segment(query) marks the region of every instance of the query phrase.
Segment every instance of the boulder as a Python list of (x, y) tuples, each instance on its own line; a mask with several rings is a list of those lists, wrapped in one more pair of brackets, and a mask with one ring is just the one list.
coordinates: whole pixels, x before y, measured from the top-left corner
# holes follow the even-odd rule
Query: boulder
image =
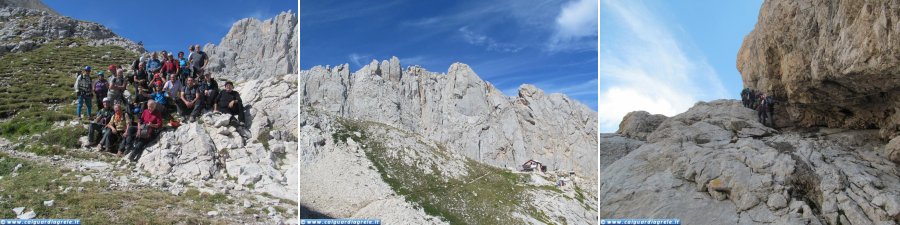
[(628, 137), (645, 141), (648, 134), (654, 131), (667, 117), (663, 115), (657, 114), (652, 115), (645, 111), (634, 111), (626, 114), (619, 126), (619, 130), (615, 133)]

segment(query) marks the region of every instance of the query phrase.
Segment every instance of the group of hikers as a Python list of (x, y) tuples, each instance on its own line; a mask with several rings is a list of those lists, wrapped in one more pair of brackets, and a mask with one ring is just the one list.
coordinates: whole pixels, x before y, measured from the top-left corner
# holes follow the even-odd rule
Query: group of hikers
[(772, 96), (759, 91), (748, 88), (744, 88), (741, 93), (741, 97), (743, 106), (748, 108), (753, 109), (757, 112), (758, 121), (763, 124), (767, 124), (770, 126), (774, 126), (774, 104), (776, 103)]
[[(108, 66), (109, 79), (104, 78), (106, 74), (103, 70), (96, 73), (97, 81), (92, 80), (92, 66), (86, 66), (77, 74), (74, 87), (77, 98), (77, 117), (83, 121), (82, 108), (86, 105), (89, 124), (88, 128), (88, 147), (97, 146), (98, 151), (125, 155), (133, 162), (139, 159), (145, 146), (157, 137), (165, 128), (166, 124), (176, 128), (180, 125), (179, 118), (186, 123), (194, 121), (205, 111), (216, 111), (237, 116), (239, 126), (244, 124), (243, 107), (239, 93), (233, 90), (234, 84), (229, 81), (224, 83), (224, 89), (220, 90), (217, 82), (205, 69), (209, 62), (207, 54), (201, 50), (199, 45), (189, 46), (189, 55), (186, 59), (183, 52), (179, 52), (176, 57), (165, 51), (152, 53), (149, 58), (142, 57), (133, 61), (126, 77), (126, 70), (114, 64)], [(96, 101), (98, 112), (92, 115), (92, 99)], [(128, 86), (133, 87), (129, 93)]]

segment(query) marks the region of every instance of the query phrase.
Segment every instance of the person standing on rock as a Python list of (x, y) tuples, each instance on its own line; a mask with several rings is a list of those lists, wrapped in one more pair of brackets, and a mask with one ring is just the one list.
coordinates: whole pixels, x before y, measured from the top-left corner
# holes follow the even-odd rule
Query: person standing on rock
[(770, 95), (765, 98), (765, 102), (767, 111), (767, 116), (770, 121), (771, 126), (773, 127), (775, 126), (774, 117), (774, 106), (775, 102), (774, 98)]
[(158, 102), (151, 100), (147, 102), (148, 108), (142, 112), (137, 129), (133, 128), (128, 131), (132, 134), (126, 135), (134, 140), (128, 140), (129, 144), (133, 141), (133, 145), (128, 146), (132, 148), (129, 152), (128, 157), (130, 161), (135, 162), (140, 158), (146, 144), (155, 138), (163, 125), (161, 112), (158, 109)]
[(177, 109), (178, 115), (182, 115), (182, 111), (181, 106), (183, 104), (180, 100), (180, 92), (183, 88), (183, 85), (179, 79), (174, 76), (170, 76), (168, 81), (164, 84), (163, 90), (167, 93), (167, 97), (169, 98), (168, 104), (168, 108), (171, 114), (171, 109)]
[[(184, 105), (183, 112), (183, 116), (186, 122), (192, 121), (197, 119), (202, 111), (203, 106), (202, 97), (202, 92), (199, 86), (195, 83), (193, 78), (188, 78), (187, 83), (182, 92), (180, 97)], [(189, 111), (190, 115), (184, 115), (188, 113)]]
[(170, 76), (177, 75), (178, 68), (177, 66), (177, 62), (175, 61), (173, 56), (169, 53), (168, 55), (164, 55), (164, 62), (162, 66), (161, 72), (162, 76), (163, 79), (167, 79)]
[(85, 66), (83, 72), (78, 75), (76, 79), (74, 87), (77, 99), (77, 114), (79, 119), (83, 119), (82, 112), (82, 107), (86, 102), (87, 114), (89, 118), (91, 116), (92, 112), (91, 100), (94, 94), (92, 87), (91, 87), (93, 83), (91, 79), (91, 66)]
[(179, 79), (180, 83), (184, 83), (186, 78), (190, 75), (190, 70), (188, 67), (188, 60), (184, 57), (184, 53), (183, 51), (179, 51), (178, 56), (178, 69)]
[(765, 105), (765, 94), (761, 94), (757, 101), (756, 108), (757, 113), (759, 122), (766, 126), (768, 117), (767, 119), (768, 108), (766, 103)]
[(191, 56), (190, 60), (191, 64), (191, 76), (196, 79), (200, 76), (208, 63), (208, 57), (205, 52), (200, 50), (200, 45), (198, 44), (193, 47), (194, 51)]
[(217, 82), (212, 78), (210, 74), (206, 73), (203, 77), (204, 81), (200, 85), (201, 89), (203, 92), (203, 96), (202, 96), (204, 104), (204, 108), (207, 110), (213, 110), (213, 104), (219, 92), (219, 88)]
[(146, 87), (148, 82), (149, 76), (151, 75), (149, 75), (144, 62), (141, 62), (137, 71), (134, 72), (133, 80), (134, 92), (134, 93), (138, 93), (138, 89), (141, 87)]
[(151, 57), (151, 59), (147, 62), (146, 67), (146, 72), (151, 73), (149, 74), (154, 74), (160, 71), (162, 65), (158, 57), (157, 53), (154, 52)]
[(749, 88), (744, 88), (741, 92), (741, 97), (742, 105), (745, 107), (749, 108), (749, 100), (748, 96), (749, 92)]
[(233, 90), (233, 83), (229, 81), (224, 84), (224, 89), (217, 97), (215, 101), (214, 108), (217, 111), (233, 115), (237, 115), (240, 123), (242, 124), (245, 123), (243, 111), (243, 105), (240, 96), (238, 92)]
[(100, 102), (105, 106), (98, 111), (94, 119), (88, 128), (88, 146), (91, 147), (95, 146), (101, 143), (103, 134), (102, 134), (104, 126), (109, 122), (109, 120), (114, 113), (114, 111), (109, 107), (111, 107), (109, 98), (103, 98)]
[[(93, 90), (95, 94), (95, 99), (97, 103), (98, 109), (98, 111), (103, 109), (104, 107), (105, 109), (104, 104), (101, 99), (105, 99), (107, 97), (108, 93), (109, 84), (107, 80), (105, 79), (103, 71), (98, 72), (98, 79), (95, 83), (94, 81)], [(115, 73), (110, 73), (113, 74)]]
[(125, 133), (130, 127), (131, 119), (124, 113), (123, 104), (117, 103), (114, 106), (114, 112), (109, 122), (104, 130), (102, 141), (101, 140), (102, 145), (98, 147), (98, 151), (102, 151), (104, 150), (112, 152), (114, 151), (114, 144), (116, 141), (120, 141), (116, 150), (120, 155), (124, 149), (126, 143), (122, 141)]
[(110, 79), (109, 84), (108, 94), (108, 98), (115, 103), (127, 104), (124, 96), (124, 92), (127, 87), (127, 82), (123, 75), (125, 71), (117, 70)]

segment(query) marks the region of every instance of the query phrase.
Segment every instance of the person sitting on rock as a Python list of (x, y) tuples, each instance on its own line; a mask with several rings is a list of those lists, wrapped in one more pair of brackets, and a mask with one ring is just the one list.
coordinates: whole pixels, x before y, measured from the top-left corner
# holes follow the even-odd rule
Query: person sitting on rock
[(177, 112), (180, 116), (182, 113), (181, 105), (180, 100), (180, 92), (183, 88), (181, 81), (175, 76), (170, 76), (168, 80), (164, 85), (163, 89), (167, 94), (168, 99), (167, 103), (167, 109), (170, 114), (172, 109), (177, 109), (176, 113)]
[[(195, 84), (193, 78), (188, 78), (187, 83), (182, 92), (180, 97), (182, 102), (184, 103), (183, 112), (182, 116), (185, 117), (186, 122), (197, 119), (202, 111), (203, 107), (202, 97), (202, 92), (199, 86)], [(190, 115), (186, 115), (189, 111)]]
[(126, 100), (125, 102), (124, 92), (127, 88), (127, 82), (123, 75), (125, 71), (119, 70), (110, 78), (109, 85), (108, 94), (108, 98), (113, 102), (111, 103), (116, 103), (127, 104)]
[(98, 72), (98, 79), (93, 85), (93, 90), (95, 94), (95, 99), (97, 103), (97, 105), (98, 111), (103, 109), (104, 107), (102, 100), (106, 98), (108, 94), (109, 82), (105, 78), (103, 71)]
[[(125, 114), (123, 104), (117, 103), (113, 106), (114, 112), (105, 128), (103, 132), (103, 137), (101, 141), (102, 145), (98, 147), (98, 151), (103, 151), (104, 149), (111, 152), (115, 151), (121, 155), (125, 147), (125, 143), (123, 138), (125, 133), (130, 127), (131, 119)], [(114, 148), (114, 144), (118, 141), (119, 143), (118, 148)]]
[(218, 85), (215, 79), (211, 78), (211, 75), (207, 73), (203, 77), (203, 82), (199, 85), (203, 93), (202, 99), (203, 97), (204, 106), (206, 110), (213, 110), (214, 102), (219, 91)]
[(134, 140), (128, 140), (128, 142), (132, 144), (127, 147), (131, 147), (128, 159), (133, 162), (135, 162), (140, 158), (146, 144), (155, 138), (163, 126), (162, 115), (158, 108), (158, 102), (151, 100), (147, 102), (148, 108), (142, 112), (137, 127), (128, 130), (129, 133), (127, 137)]
[(233, 90), (233, 83), (229, 81), (224, 84), (224, 90), (218, 95), (213, 108), (217, 111), (233, 115), (237, 115), (240, 123), (244, 123), (243, 105), (240, 96), (238, 92)]
[(88, 118), (92, 113), (92, 109), (91, 102), (93, 95), (93, 91), (92, 87), (93, 83), (91, 77), (91, 66), (85, 66), (83, 72), (78, 75), (76, 79), (74, 87), (77, 99), (77, 108), (76, 112), (79, 119), (83, 119), (82, 110), (83, 106), (86, 106)]
[(108, 124), (109, 120), (114, 113), (111, 107), (109, 98), (105, 98), (100, 101), (104, 107), (99, 110), (98, 111), (94, 119), (91, 123), (88, 128), (88, 137), (89, 147), (95, 146), (101, 143), (102, 138), (103, 134), (103, 128)]
[[(165, 106), (168, 104), (167, 92), (163, 91), (163, 90), (162, 86), (156, 86), (154, 92), (150, 95), (152, 100), (150, 101), (155, 101), (157, 105), (156, 107), (158, 111), (162, 114), (168, 114), (168, 111)], [(149, 104), (148, 107), (149, 109)]]
[(165, 82), (166, 82), (163, 75), (160, 73), (156, 73), (150, 83), (150, 90), (155, 90), (157, 86), (158, 87), (164, 87)]

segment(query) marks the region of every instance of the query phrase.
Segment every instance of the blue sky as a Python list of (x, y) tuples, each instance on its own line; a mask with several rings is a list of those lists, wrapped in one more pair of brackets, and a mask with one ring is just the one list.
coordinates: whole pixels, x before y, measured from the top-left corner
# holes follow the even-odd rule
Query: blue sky
[(391, 0), (387, 1), (304, 1), (301, 7), (300, 21), (301, 31), (301, 70), (317, 65), (335, 65), (349, 63), (353, 72), (374, 59), (381, 61), (397, 55), (403, 66), (420, 65), (432, 72), (445, 72), (454, 61), (469, 64), (478, 75), (508, 95), (515, 95), (519, 86), (524, 83), (533, 84), (549, 93), (556, 92), (564, 93), (596, 110), (597, 104), (597, 0), (512, 0), (482, 1), (478, 0), (442, 1)]
[(233, 23), (242, 18), (253, 17), (260, 19), (272, 18), (280, 12), (289, 10), (295, 13), (299, 10), (297, 1), (272, 0), (265, 1), (249, 0), (193, 1), (167, 0), (137, 1), (103, 0), (77, 1), (65, 0), (44, 0), (44, 3), (62, 15), (81, 20), (96, 22), (102, 24), (119, 35), (136, 42), (141, 41), (148, 50), (187, 51), (188, 44), (194, 44), (219, 43), (222, 37), (226, 35)]
[(724, 98), (739, 99), (739, 93), (742, 88), (740, 76), (736, 68), (736, 56), (744, 38), (755, 26), (762, 0), (732, 1), (699, 0), (685, 1), (648, 0), (644, 1), (616, 1), (600, 0), (600, 94), (599, 115), (601, 132), (607, 133), (616, 131), (623, 116), (631, 111), (643, 110), (651, 113), (672, 116), (685, 111), (697, 102)]

